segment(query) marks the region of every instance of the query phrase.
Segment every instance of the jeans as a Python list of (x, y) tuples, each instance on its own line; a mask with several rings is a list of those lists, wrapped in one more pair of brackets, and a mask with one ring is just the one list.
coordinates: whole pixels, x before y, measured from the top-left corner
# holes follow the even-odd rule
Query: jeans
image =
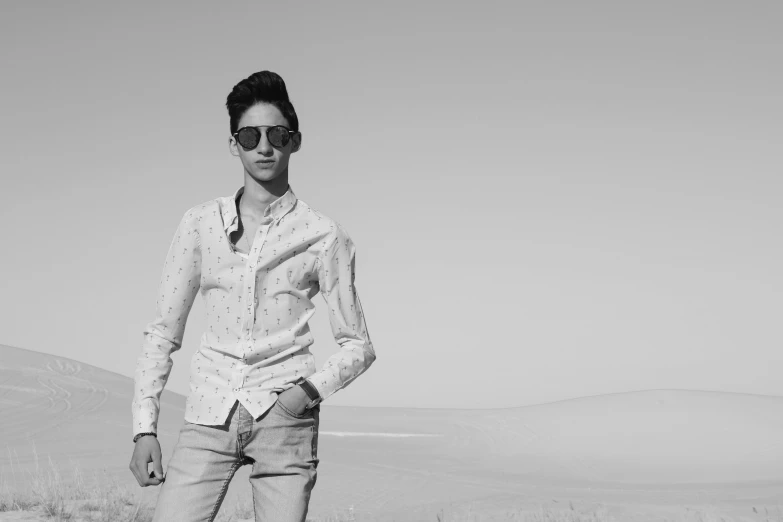
[(311, 492), (317, 480), (317, 446), (320, 404), (298, 416), (278, 401), (265, 413), (256, 420), (237, 400), (225, 424), (220, 426), (208, 426), (185, 422), (167, 468), (165, 481), (161, 486), (153, 522), (211, 522), (215, 519), (235, 471), (244, 464), (253, 464), (249, 480), (252, 487), (255, 521), (305, 522)]

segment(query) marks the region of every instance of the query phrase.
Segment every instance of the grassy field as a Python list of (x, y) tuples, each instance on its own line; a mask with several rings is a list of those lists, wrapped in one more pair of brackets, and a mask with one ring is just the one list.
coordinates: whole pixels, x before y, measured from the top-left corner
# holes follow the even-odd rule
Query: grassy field
[[(49, 458), (47, 464), (41, 465), (36, 461), (36, 471), (24, 473), (17, 472), (13, 474), (13, 484), (5, 480), (0, 483), (0, 520), (75, 522), (151, 522), (155, 508), (141, 499), (140, 488), (129, 489), (105, 474), (94, 474), (90, 477), (84, 477), (77, 466), (69, 475), (63, 475)], [(543, 507), (535, 511), (514, 510), (488, 518), (470, 508), (459, 514), (447, 514), (442, 510), (434, 516), (432, 522), (481, 522), (495, 520), (530, 522), (624, 522), (610, 516), (604, 507), (588, 512), (579, 512), (571, 504), (568, 509), (555, 510)], [(217, 522), (252, 522), (254, 518), (252, 503), (229, 506), (224, 503), (217, 517)], [(668, 519), (669, 522), (741, 522), (736, 519), (706, 511), (690, 510), (675, 519)], [(372, 522), (372, 518), (358, 517), (351, 506), (342, 512), (327, 517), (307, 518), (309, 522)], [(783, 522), (783, 512), (778, 508), (774, 514), (764, 507), (753, 508), (754, 517), (740, 519), (767, 522)]]

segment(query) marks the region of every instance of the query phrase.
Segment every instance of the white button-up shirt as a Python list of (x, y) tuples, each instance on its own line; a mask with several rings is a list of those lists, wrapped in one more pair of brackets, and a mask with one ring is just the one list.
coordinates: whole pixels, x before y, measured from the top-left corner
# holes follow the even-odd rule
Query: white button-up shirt
[[(278, 394), (307, 377), (324, 400), (363, 373), (376, 359), (355, 284), (355, 247), (344, 227), (295, 197), (289, 185), (288, 192), (269, 205), (248, 254), (238, 251), (228, 237), (238, 229), (237, 199), (245, 189), (241, 186), (232, 196), (220, 197), (189, 209), (183, 216), (169, 248), (159, 288), (156, 317), (144, 330), (143, 351), (137, 363), (133, 404), (133, 433), (156, 432), (160, 397), (172, 367), (171, 354), (180, 349), (187, 319), (198, 290), (205, 302), (207, 326), (190, 366), (190, 392), (186, 402), (185, 421), (207, 425), (223, 425), (236, 399), (256, 418), (273, 406)], [(312, 300), (320, 291), (327, 304), (332, 332), (341, 349), (329, 358), (318, 372), (309, 347), (314, 341), (307, 322), (316, 311)]]

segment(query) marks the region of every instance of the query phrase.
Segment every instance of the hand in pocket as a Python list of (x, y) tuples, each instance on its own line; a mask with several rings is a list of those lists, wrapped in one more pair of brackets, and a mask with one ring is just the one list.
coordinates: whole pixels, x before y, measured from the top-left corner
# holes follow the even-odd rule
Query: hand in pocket
[(297, 385), (279, 394), (278, 399), (285, 408), (297, 415), (301, 415), (305, 413), (309, 398), (302, 387)]

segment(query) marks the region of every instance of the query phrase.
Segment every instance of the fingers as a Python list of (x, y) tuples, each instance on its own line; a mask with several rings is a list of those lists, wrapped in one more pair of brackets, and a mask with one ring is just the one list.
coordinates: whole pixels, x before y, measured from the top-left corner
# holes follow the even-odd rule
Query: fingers
[(142, 485), (139, 479), (133, 460), (131, 460), (131, 462), (129, 466), (129, 469), (132, 473), (134, 477), (140, 485), (141, 486)]
[(162, 457), (160, 447), (156, 445), (152, 451), (152, 455), (153, 471), (150, 475), (152, 478), (153, 474), (158, 481), (158, 484), (163, 482), (165, 479), (163, 471), (162, 462)]
[(130, 469), (137, 481), (141, 487), (145, 487), (150, 485), (154, 485), (153, 479), (149, 479), (146, 472), (147, 464), (140, 459), (131, 460)]
[[(142, 453), (135, 452), (129, 467), (134, 476), (141, 487), (154, 486), (161, 484), (163, 481), (163, 477), (162, 466), (159, 470), (159, 475), (160, 479), (155, 476), (155, 472), (148, 474), (148, 463), (153, 461), (151, 455), (147, 454), (146, 458)], [(158, 456), (158, 464), (160, 467), (160, 456)]]

